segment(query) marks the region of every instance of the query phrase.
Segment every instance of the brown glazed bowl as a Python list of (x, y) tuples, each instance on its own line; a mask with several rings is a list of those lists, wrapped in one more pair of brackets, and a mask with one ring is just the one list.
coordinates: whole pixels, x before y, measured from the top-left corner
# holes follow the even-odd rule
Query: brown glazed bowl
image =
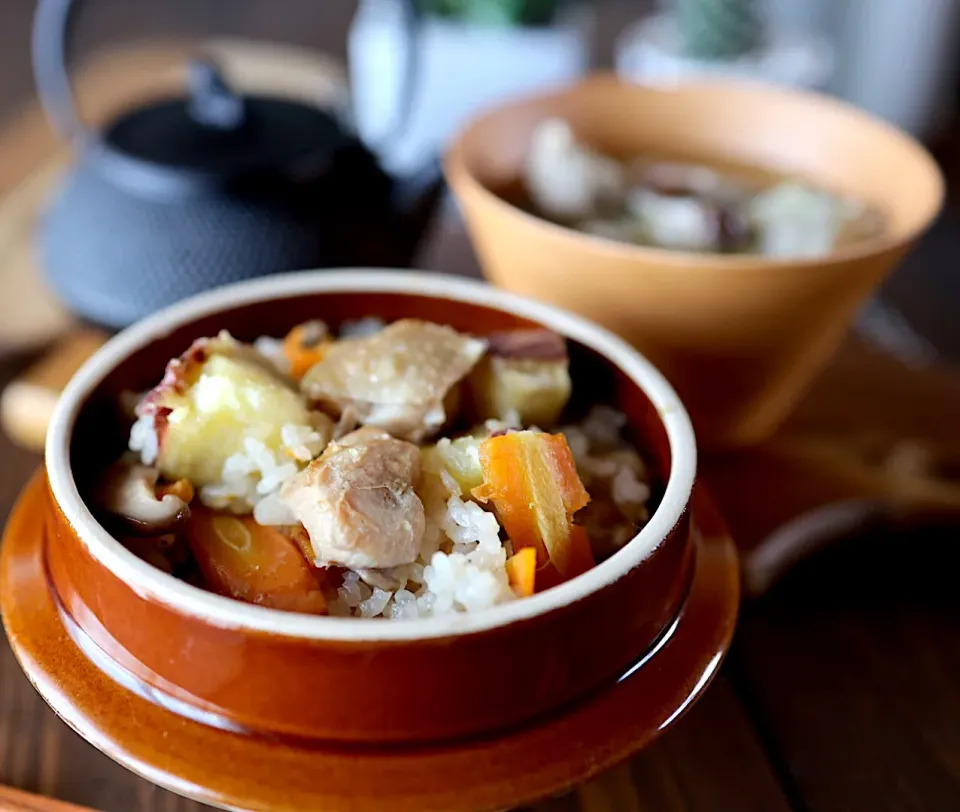
[[(117, 335), (83, 366), (63, 393), (49, 427), (45, 462), (55, 509), (50, 520), (45, 565), (66, 625), (90, 657), (115, 679), (174, 712), (229, 730), (328, 742), (436, 742), (502, 730), (550, 716), (582, 697), (609, 687), (650, 649), (679, 613), (695, 567), (688, 508), (695, 476), (696, 454), (692, 427), (679, 399), (658, 371), (627, 343), (578, 316), (474, 282), (422, 273), (352, 271), (299, 273), (232, 286), (188, 300)], [(161, 377), (165, 362), (196, 338), (227, 329), (240, 339), (283, 334), (292, 324), (319, 317), (332, 323), (372, 315), (389, 320), (416, 316), (477, 334), (518, 326), (543, 325), (569, 338), (575, 392), (614, 404), (628, 416), (631, 431), (664, 487), (650, 523), (619, 552), (578, 578), (530, 598), (472, 615), (397, 622), (308, 616), (267, 609), (212, 594), (167, 575), (131, 554), (97, 522), (84, 499), (101, 469), (123, 447), (125, 423), (117, 416), (117, 399), (124, 390), (142, 391)]]
[[(733, 446), (757, 442), (775, 431), (844, 336), (856, 310), (929, 225), (943, 202), (943, 181), (935, 162), (919, 144), (889, 125), (825, 96), (719, 81), (654, 89), (600, 74), (560, 92), (507, 104), (476, 119), (457, 139), (446, 157), (446, 174), (458, 200), (487, 278), (499, 287), (567, 308), (610, 328), (642, 351), (669, 379), (690, 411), (701, 446)], [(647, 155), (796, 176), (877, 206), (888, 219), (885, 233), (819, 259), (776, 260), (755, 256), (687, 253), (635, 246), (577, 232), (525, 212), (500, 195), (518, 190), (531, 133), (542, 119), (563, 116), (586, 143), (621, 159)]]

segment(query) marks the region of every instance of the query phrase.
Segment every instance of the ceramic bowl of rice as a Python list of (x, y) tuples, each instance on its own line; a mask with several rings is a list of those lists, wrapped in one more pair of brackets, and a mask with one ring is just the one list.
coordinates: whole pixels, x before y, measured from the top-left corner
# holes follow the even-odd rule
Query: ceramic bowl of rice
[[(692, 577), (696, 545), (690, 508), (697, 462), (693, 430), (682, 403), (660, 373), (626, 341), (576, 315), (475, 282), (412, 272), (348, 270), (296, 273), (224, 288), (185, 301), (118, 334), (69, 382), (50, 424), (46, 452), (55, 542), (45, 551), (52, 589), (80, 634), (111, 666), (175, 712), (232, 730), (344, 742), (439, 741), (484, 734), (529, 722), (612, 684), (645, 656), (678, 618)], [(244, 399), (227, 382), (300, 376), (311, 407), (290, 389), (260, 389)], [(435, 379), (471, 381), (472, 390), (435, 391), (396, 360), (398, 346)], [(399, 380), (417, 410), (375, 400), (375, 383)], [(117, 500), (143, 499), (149, 503), (133, 525), (104, 510)], [(185, 398), (196, 412), (217, 411), (217, 425), (189, 423)], [(299, 354), (317, 346), (320, 323), (326, 343), (322, 361)], [(162, 522), (178, 522), (188, 513), (186, 541)], [(541, 366), (563, 357), (563, 375)], [(122, 486), (103, 488), (122, 467)], [(517, 360), (526, 365), (497, 367), (496, 358)], [(496, 374), (510, 368), (512, 390)], [(553, 513), (533, 510), (553, 499)], [(200, 358), (203, 374), (189, 371)]]

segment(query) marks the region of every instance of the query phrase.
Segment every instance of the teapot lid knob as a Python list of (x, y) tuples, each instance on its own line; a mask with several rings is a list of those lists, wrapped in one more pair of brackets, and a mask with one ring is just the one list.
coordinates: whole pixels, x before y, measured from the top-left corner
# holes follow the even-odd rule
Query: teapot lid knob
[(242, 126), (246, 117), (244, 100), (230, 89), (216, 64), (208, 59), (195, 59), (190, 64), (188, 74), (188, 85), (190, 96), (188, 104), (188, 112), (193, 119), (202, 125), (221, 130), (235, 130)]

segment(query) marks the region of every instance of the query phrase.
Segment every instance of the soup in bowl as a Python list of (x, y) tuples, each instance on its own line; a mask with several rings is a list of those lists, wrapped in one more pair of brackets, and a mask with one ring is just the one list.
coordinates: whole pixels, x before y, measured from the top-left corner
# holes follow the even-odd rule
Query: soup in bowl
[(656, 370), (625, 342), (577, 316), (472, 282), (412, 273), (350, 271), (294, 274), (226, 288), (188, 300), (117, 335), (76, 374), (60, 400), (48, 433), (46, 463), (54, 510), (46, 566), (69, 627), (116, 672), (179, 712), (228, 729), (338, 741), (435, 741), (493, 731), (539, 718), (614, 682), (648, 651), (677, 617), (692, 578), (695, 546), (688, 511), (697, 463), (692, 427), (675, 393)]
[(666, 87), (642, 85), (599, 74), (563, 89), (507, 103), (481, 115), (459, 134), (445, 160), (446, 174), (460, 205), (486, 277), (497, 286), (573, 310), (616, 332), (638, 348), (670, 379), (689, 410), (702, 446), (727, 449), (760, 442), (776, 431), (846, 335), (857, 310), (933, 221), (942, 204), (944, 183), (936, 163), (921, 145), (883, 121), (828, 97), (741, 82), (709, 81)]

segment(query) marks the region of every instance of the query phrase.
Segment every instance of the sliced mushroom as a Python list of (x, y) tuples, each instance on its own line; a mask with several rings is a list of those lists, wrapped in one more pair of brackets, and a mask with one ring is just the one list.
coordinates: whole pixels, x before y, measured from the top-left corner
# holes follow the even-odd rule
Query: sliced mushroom
[(342, 340), (333, 345), (322, 361), (314, 366), (303, 379), (301, 386), (306, 395), (326, 409), (341, 415), (350, 407), (361, 424), (381, 428), (399, 438), (417, 442), (440, 429), (455, 410), (458, 393), (457, 384), (467, 375), (485, 351), (485, 342), (463, 335), (448, 327), (407, 318), (394, 323), (375, 334), (365, 338)]
[(336, 565), (354, 569), (383, 569), (413, 562), (418, 555), (426, 523), (423, 505), (414, 490), (420, 475), (420, 452), (418, 447), (371, 428), (362, 428), (331, 444), (320, 458), (285, 483), (280, 497), (302, 524), (309, 537), (313, 563), (319, 566)]
[(132, 528), (142, 535), (160, 535), (173, 529), (189, 517), (189, 505), (179, 496), (174, 493), (167, 493), (158, 498), (157, 489), (158, 469), (152, 467), (121, 461), (112, 467), (106, 475), (101, 498), (102, 504), (106, 510), (122, 519)]

